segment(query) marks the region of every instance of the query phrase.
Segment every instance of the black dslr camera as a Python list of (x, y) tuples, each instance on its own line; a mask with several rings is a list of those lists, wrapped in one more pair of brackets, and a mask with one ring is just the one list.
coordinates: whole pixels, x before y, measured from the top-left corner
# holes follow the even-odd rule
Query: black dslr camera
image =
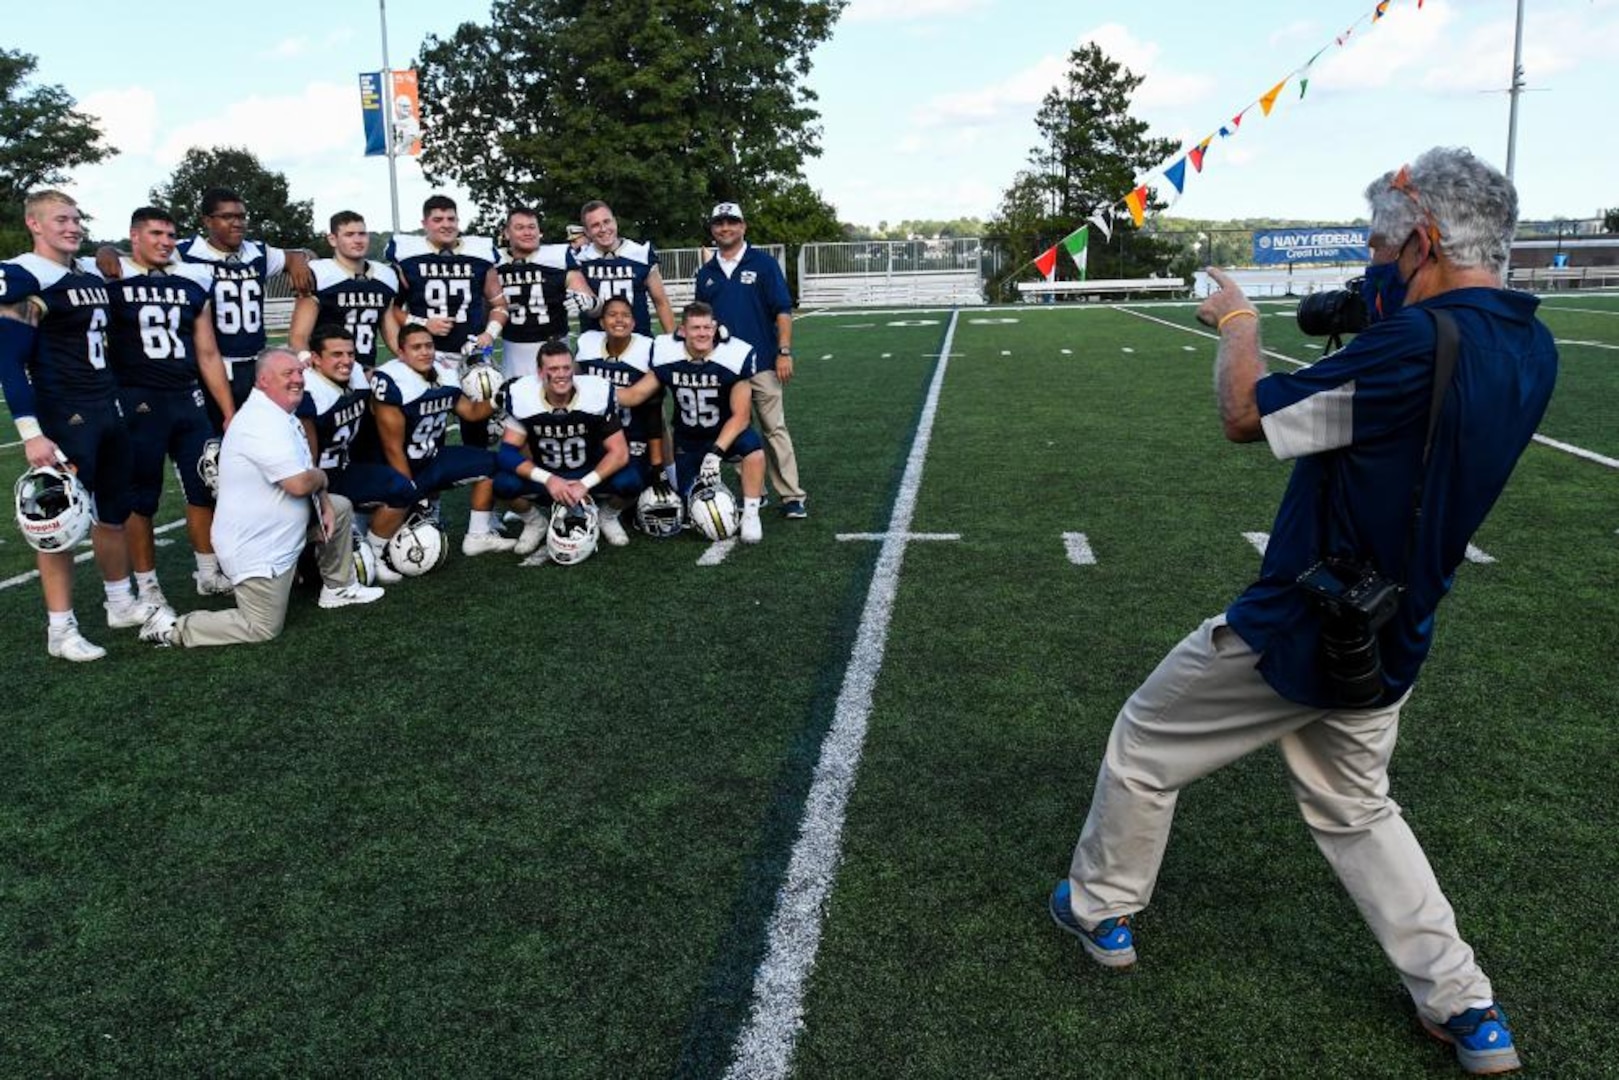
[(1321, 619), (1320, 653), (1322, 665), (1339, 705), (1351, 708), (1365, 708), (1378, 704), (1383, 692), (1381, 655), (1377, 632), (1396, 612), (1404, 587), (1371, 569), (1347, 560), (1329, 558), (1314, 564), (1296, 579)]
[(1360, 291), (1363, 278), (1354, 278), (1342, 289), (1310, 294), (1301, 299), (1296, 310), (1296, 321), (1301, 332), (1307, 335), (1328, 338), (1328, 351), (1341, 347), (1341, 335), (1359, 333), (1368, 327), (1367, 310)]

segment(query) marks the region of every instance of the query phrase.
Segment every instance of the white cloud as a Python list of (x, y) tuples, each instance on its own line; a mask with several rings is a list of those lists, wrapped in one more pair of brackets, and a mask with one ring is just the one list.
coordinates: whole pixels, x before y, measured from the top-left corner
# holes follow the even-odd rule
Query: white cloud
[(320, 158), (338, 152), (357, 153), (361, 138), (361, 121), (355, 85), (318, 82), (308, 84), (299, 95), (250, 98), (228, 104), (221, 113), (183, 125), (166, 134), (155, 153), (165, 163), (176, 163), (188, 148), (226, 145), (247, 146), (262, 160)]
[(1314, 22), (1307, 20), (1297, 20), (1280, 27), (1268, 35), (1267, 42), (1270, 46), (1275, 46), (1311, 42), (1319, 38), (1319, 30)]
[(296, 36), (280, 40), (265, 51), (264, 55), (273, 59), (290, 59), (305, 55), (310, 51), (310, 42), (308, 38), (303, 36)]
[(910, 22), (928, 18), (951, 17), (968, 14), (988, 7), (988, 0), (852, 0), (841, 17), (844, 22)]
[(117, 148), (122, 154), (143, 155), (150, 152), (155, 140), (158, 114), (156, 94), (144, 87), (136, 86), (96, 92), (86, 96), (78, 105), (79, 110), (97, 118), (108, 143)]

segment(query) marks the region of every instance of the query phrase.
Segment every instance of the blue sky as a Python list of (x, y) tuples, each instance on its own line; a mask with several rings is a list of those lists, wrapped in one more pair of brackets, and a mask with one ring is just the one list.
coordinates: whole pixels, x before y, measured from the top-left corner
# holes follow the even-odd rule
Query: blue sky
[[(1090, 40), (1146, 78), (1134, 110), (1160, 135), (1197, 142), (1324, 46), (1303, 101), (1291, 82), (1269, 118), (1251, 110), (1235, 138), (1217, 141), (1170, 215), (1204, 218), (1275, 216), (1340, 222), (1362, 213), (1360, 194), (1368, 180), (1434, 144), (1466, 145), (1501, 166), (1505, 163), (1515, 0), (1398, 0), (1375, 26), (1367, 22), (1373, 0), (1244, 0), (1240, 3), (1097, 4), (1080, 0), (852, 0), (829, 42), (817, 51), (810, 84), (820, 96), (823, 156), (806, 162), (806, 175), (845, 220), (867, 225), (913, 218), (988, 217), (1035, 142), (1034, 113), (1063, 70), (1069, 49)], [(8, 21), (7, 46), (39, 56), (41, 78), (64, 85), (85, 110), (102, 118), (119, 157), (75, 174), (73, 191), (110, 235), (191, 145), (245, 144), (288, 177), (295, 197), (314, 199), (317, 223), (339, 209), (359, 209), (377, 227), (390, 219), (386, 164), (363, 156), (356, 73), (382, 67), (376, 0), (280, 0), (273, 4), (164, 3), (164, 32), (153, 30), (153, 7), (106, 0), (71, 0), (62, 19), (42, 14)], [(1516, 169), (1524, 218), (1589, 217), (1619, 202), (1619, 154), (1610, 132), (1619, 79), (1611, 48), (1619, 38), (1619, 0), (1529, 0), (1524, 46), (1527, 93), (1521, 99)], [(403, 68), (429, 32), (447, 36), (460, 21), (486, 19), (488, 0), (388, 0), (390, 59)], [(400, 165), (401, 222), (410, 229), (428, 189), (413, 161)], [(1337, 34), (1359, 21), (1344, 47), (1332, 44)]]

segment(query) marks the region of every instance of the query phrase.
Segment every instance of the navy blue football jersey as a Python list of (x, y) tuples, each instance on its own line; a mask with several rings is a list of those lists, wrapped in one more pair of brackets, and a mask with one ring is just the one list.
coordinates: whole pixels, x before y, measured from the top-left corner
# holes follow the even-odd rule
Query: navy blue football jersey
[(498, 256), (493, 241), (486, 237), (463, 236), (454, 248), (441, 251), (423, 236), (396, 235), (388, 244), (384, 257), (398, 268), (404, 291), (403, 303), (409, 315), (421, 320), (433, 317), (448, 317), (456, 323), (448, 334), (435, 338), (435, 350), (444, 353), (460, 353), (467, 341), (481, 333), (487, 322), (484, 282), (489, 269), (497, 264)]
[(750, 345), (734, 340), (719, 344), (705, 361), (695, 361), (687, 353), (684, 341), (669, 335), (662, 335), (654, 342), (653, 371), (660, 383), (669, 388), (675, 400), (673, 427), (677, 444), (694, 444), (712, 441), (731, 417), (730, 392), (736, 383), (746, 381), (756, 374), (755, 352)]
[(307, 372), (305, 392), (294, 414), (300, 419), (312, 421), (316, 436), (317, 458), (316, 465), (323, 470), (340, 471), (347, 467), (354, 447), (367, 427), (368, 410), (372, 392), (370, 387), (358, 388), (336, 385), (318, 371), (312, 369)]
[[(652, 244), (622, 239), (614, 252), (603, 252), (593, 244), (586, 244), (574, 255), (577, 265), (598, 298), (604, 301), (614, 296), (626, 298), (630, 303), (637, 333), (651, 337), (651, 318), (648, 299), (647, 281), (652, 271), (658, 267), (658, 256)], [(599, 318), (581, 316), (581, 331), (600, 329)]]
[(211, 271), (214, 331), (222, 357), (239, 359), (253, 357), (267, 345), (263, 304), (267, 279), (285, 271), (285, 250), (249, 240), (235, 253), (223, 252), (213, 247), (205, 237), (197, 236), (179, 243), (176, 250), (181, 262), (203, 265)]
[(352, 273), (334, 259), (319, 259), (310, 264), (316, 287), (314, 295), (319, 305), (316, 325), (341, 325), (353, 335), (357, 360), (368, 370), (376, 365), (381, 323), (399, 293), (399, 281), (393, 268), (379, 261), (366, 260), (360, 273)]
[(458, 385), (429, 381), (401, 360), (394, 359), (378, 367), (372, 375), (372, 398), (374, 402), (399, 407), (404, 415), (405, 454), (411, 462), (431, 461), (443, 446), (448, 426), (462, 392)]
[[(638, 334), (632, 336), (625, 352), (610, 358), (606, 353), (607, 338), (605, 332), (597, 330), (579, 336), (576, 357), (581, 371), (604, 378), (618, 390), (632, 386), (652, 369), (653, 340)], [(639, 456), (655, 433), (663, 430), (660, 421), (664, 396), (661, 391), (640, 405), (633, 407), (619, 406), (619, 418), (634, 455)]]
[(176, 262), (165, 268), (145, 271), (125, 257), (121, 279), (109, 284), (112, 319), (110, 356), (119, 385), (163, 389), (187, 389), (199, 384), (194, 327), (211, 297), (211, 277), (206, 266)]
[(507, 415), (506, 428), (524, 436), (531, 457), (541, 468), (570, 479), (578, 479), (593, 469), (605, 455), (604, 441), (621, 428), (611, 385), (604, 379), (590, 375), (578, 375), (574, 380), (575, 394), (567, 406), (555, 407), (545, 400), (543, 383), (538, 376), (521, 377), (502, 389)]
[(70, 268), (30, 252), (0, 263), (0, 303), (30, 302), (38, 312), (38, 336), (34, 351), (26, 360), (26, 368), (37, 395), (50, 399), (101, 400), (117, 389), (107, 358), (111, 303), (107, 284), (85, 259)]
[(568, 244), (541, 245), (535, 252), (521, 259), (506, 254), (496, 268), (508, 303), (509, 320), (504, 333), (506, 340), (526, 343), (541, 342), (566, 335), (568, 328), (566, 312), (563, 305), (568, 271), (573, 268), (572, 249)]

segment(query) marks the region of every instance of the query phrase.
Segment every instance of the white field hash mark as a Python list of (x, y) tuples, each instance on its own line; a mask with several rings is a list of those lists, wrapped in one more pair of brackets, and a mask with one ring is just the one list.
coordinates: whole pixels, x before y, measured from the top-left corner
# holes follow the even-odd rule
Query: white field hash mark
[[(1493, 564), (1498, 560), (1474, 545), (1470, 543), (1466, 546), (1465, 557), (1467, 561), (1481, 565)], [(1270, 534), (1263, 532), (1243, 532), (1243, 536), (1256, 550), (1263, 557), (1266, 553)]]
[(750, 1014), (735, 1043), (727, 1078), (781, 1078), (787, 1075), (802, 1019), (805, 988), (818, 951), (824, 908), (835, 878), (847, 803), (858, 768), (907, 543), (958, 315), (952, 310), (940, 356), (934, 372), (869, 589), (834, 714), (818, 760), (800, 828), (768, 928), (767, 950), (755, 977)]
[(701, 566), (713, 566), (721, 564), (737, 545), (737, 539), (733, 538), (712, 543), (697, 560), (696, 565)]
[[(0, 590), (15, 587), (37, 579), (40, 572), (36, 569), (0, 581)], [(185, 525), (184, 519), (179, 519), (153, 529), (154, 537)], [(83, 564), (94, 558), (93, 548), (76, 553), (74, 557), (75, 565)], [(168, 541), (156, 541), (154, 546), (167, 546)]]
[(1096, 559), (1085, 533), (1076, 532), (1062, 533), (1062, 535), (1068, 559), (1073, 564), (1083, 566), (1096, 564)]

